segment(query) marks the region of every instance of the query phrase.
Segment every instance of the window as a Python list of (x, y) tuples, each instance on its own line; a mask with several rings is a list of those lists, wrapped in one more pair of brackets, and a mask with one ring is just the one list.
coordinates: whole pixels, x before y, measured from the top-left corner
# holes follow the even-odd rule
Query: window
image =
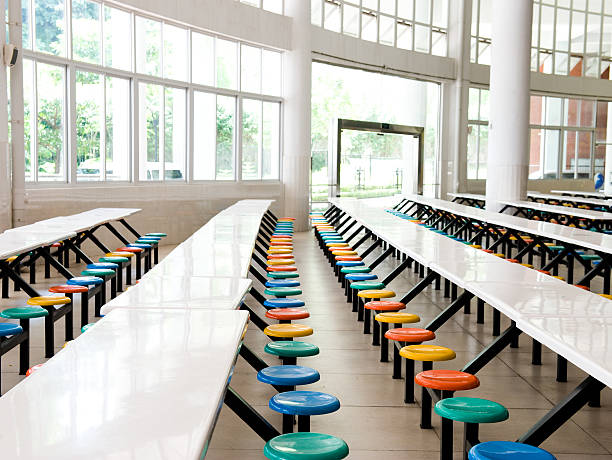
[(136, 59), (137, 57), (136, 68), (137, 72), (144, 74), (156, 76), (161, 76), (161, 24), (160, 22), (136, 16)]
[(72, 37), (73, 59), (96, 64), (101, 64), (101, 34), (100, 11), (100, 4), (87, 0), (72, 0)]
[[(579, 99), (532, 95), (530, 106), (530, 146), (529, 179), (565, 179), (588, 178), (604, 170), (606, 147), (610, 143), (607, 138), (608, 102)], [(488, 130), (488, 89), (469, 88), (468, 121), (468, 179), (486, 179), (486, 162)]]
[[(551, 74), (609, 79), (609, 67), (612, 60), (611, 43), (608, 38), (612, 32), (612, 9), (609, 2), (590, 0), (587, 8), (587, 1), (562, 1), (534, 0), (533, 11), (532, 42), (532, 71)], [(472, 46), (471, 61), (490, 65), (491, 22), (492, 0), (473, 0), (472, 37)]]
[(184, 89), (170, 88), (148, 83), (139, 83), (140, 121), (139, 133), (140, 153), (140, 180), (185, 180), (186, 138), (186, 93)]
[(248, 5), (260, 8), (278, 14), (283, 14), (284, 10), (284, 0), (240, 0), (240, 2)]
[[(95, 0), (22, 0), (25, 177), (28, 182), (87, 183), (109, 181), (153, 181), (182, 182), (196, 180), (243, 180), (241, 165), (245, 165), (244, 180), (278, 179), (280, 159), (282, 56), (280, 52), (203, 32)], [(253, 0), (257, 7), (282, 14), (285, 0)]]
[(336, 32), (389, 46), (447, 57), (448, 0), (361, 0), (311, 0), (311, 24)]

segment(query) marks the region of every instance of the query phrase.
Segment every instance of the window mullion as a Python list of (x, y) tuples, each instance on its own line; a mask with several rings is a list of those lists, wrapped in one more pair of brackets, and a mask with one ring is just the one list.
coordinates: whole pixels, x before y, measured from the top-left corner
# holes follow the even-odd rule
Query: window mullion
[(32, 116), (30, 122), (31, 135), (32, 139), (31, 144), (31, 149), (32, 179), (34, 182), (38, 182), (38, 105), (39, 107), (38, 98), (38, 65), (37, 61), (32, 61), (33, 75), (33, 103)]
[(106, 173), (107, 169), (106, 164), (106, 151), (107, 113), (106, 111), (107, 107), (107, 82), (106, 77), (103, 73), (101, 76), (102, 82), (102, 115), (100, 131), (100, 154), (101, 158), (100, 165), (101, 163), (100, 178), (101, 181), (106, 181)]

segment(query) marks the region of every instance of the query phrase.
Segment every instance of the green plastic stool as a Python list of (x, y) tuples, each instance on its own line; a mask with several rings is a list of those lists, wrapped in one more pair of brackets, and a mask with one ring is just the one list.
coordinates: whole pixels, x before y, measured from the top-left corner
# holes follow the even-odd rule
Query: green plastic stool
[(299, 278), (299, 275), (297, 272), (268, 272), (267, 276), (269, 277), (267, 278), (277, 279)]
[(345, 274), (362, 273), (367, 273), (371, 272), (371, 268), (363, 266), (364, 267), (346, 267), (341, 269), (341, 273)]
[(301, 295), (302, 291), (301, 289), (285, 287), (277, 287), (273, 288), (265, 288), (264, 293), (268, 295), (272, 295), (279, 298), (283, 298), (289, 296)]
[(298, 341), (274, 341), (266, 344), (264, 350), (266, 353), (280, 357), (283, 365), (296, 365), (297, 361), (297, 358), (319, 355), (319, 347), (310, 343)]
[(10, 308), (0, 312), (0, 317), (19, 320), (20, 325), (23, 330), (21, 334), (13, 337), (15, 341), (13, 346), (19, 345), (19, 374), (24, 376), (30, 367), (29, 362), (29, 355), (30, 349), (29, 345), (30, 341), (30, 319), (49, 316), (49, 312), (41, 306), (26, 306), (24, 307)]
[(464, 457), (467, 458), (467, 454), (472, 447), (480, 442), (478, 438), (479, 423), (494, 423), (501, 422), (509, 418), (508, 410), (502, 405), (496, 402), (484, 399), (465, 397), (453, 397), (439, 400), (435, 406), (435, 412), (442, 417), (442, 425), (440, 441), (441, 460), (452, 460), (453, 456), (453, 421), (464, 422), (464, 443), (463, 447)]
[(96, 324), (97, 323), (91, 323), (84, 325), (81, 329), (81, 333), (83, 333), (85, 332)]
[(144, 236), (163, 237), (167, 237), (167, 234), (165, 233), (148, 233)]
[(377, 281), (362, 281), (358, 282), (354, 282), (350, 284), (350, 288), (353, 289), (361, 290), (378, 289), (383, 289), (385, 288), (385, 284), (381, 282)]
[(264, 454), (268, 459), (275, 460), (338, 460), (346, 458), (349, 453), (349, 449), (345, 441), (332, 435), (308, 432), (299, 432), (297, 433), (290, 433), (278, 436), (267, 442), (264, 448)]

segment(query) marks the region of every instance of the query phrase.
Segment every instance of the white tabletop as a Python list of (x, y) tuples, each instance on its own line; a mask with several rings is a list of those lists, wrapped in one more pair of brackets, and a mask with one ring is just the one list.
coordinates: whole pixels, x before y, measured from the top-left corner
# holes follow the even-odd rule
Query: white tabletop
[(458, 198), (474, 200), (480, 201), (484, 201), (486, 200), (486, 196), (481, 194), (465, 193), (448, 193), (446, 194), (452, 198)]
[(566, 202), (580, 204), (584, 204), (596, 206), (602, 206), (607, 208), (612, 206), (612, 203), (603, 199), (576, 197), (561, 196), (552, 194), (548, 194), (536, 192), (528, 192), (527, 196), (534, 199), (555, 200), (562, 202)]
[(236, 278), (189, 277), (172, 275), (164, 276), (147, 273), (137, 284), (104, 305), (101, 310), (101, 314), (106, 314), (117, 308), (143, 308), (184, 309), (233, 310), (239, 308), (252, 283), (251, 279)]
[(9, 231), (0, 234), (0, 259), (4, 259), (21, 254), (28, 251), (55, 243), (68, 238), (74, 237), (77, 233), (64, 231), (57, 231), (50, 229), (46, 230), (41, 228), (36, 231), (17, 232)]
[[(402, 195), (408, 200), (468, 218), (482, 221), (519, 231), (572, 244), (584, 248), (607, 253), (612, 253), (612, 236), (599, 232), (594, 232), (568, 226), (539, 221), (535, 221), (516, 216), (493, 212), (444, 200), (426, 197), (419, 195)], [(533, 205), (533, 202), (525, 202)]]
[(612, 221), (612, 213), (575, 208), (562, 206), (550, 205), (542, 203), (528, 201), (514, 200), (510, 200), (506, 201), (500, 201), (501, 204), (517, 208), (528, 209), (533, 209), (544, 212), (560, 215), (567, 215), (579, 218), (583, 218), (598, 221)]
[(551, 193), (556, 194), (566, 195), (579, 196), (588, 196), (596, 198), (598, 197), (605, 198), (612, 198), (612, 196), (605, 195), (604, 191), (594, 191), (588, 192), (590, 191), (562, 190), (551, 190)]
[(0, 398), (0, 440), (3, 458), (14, 460), (83, 460), (196, 460), (204, 457), (218, 415), (247, 322), (248, 312), (193, 310), (141, 310), (117, 309), (101, 320), (92, 328), (73, 341), (40, 369)]

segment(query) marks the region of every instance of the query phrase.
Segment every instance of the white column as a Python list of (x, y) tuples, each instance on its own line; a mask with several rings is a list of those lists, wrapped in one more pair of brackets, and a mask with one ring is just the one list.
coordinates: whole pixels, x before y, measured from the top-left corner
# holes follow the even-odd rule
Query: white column
[[(11, 162), (8, 135), (8, 127), (7, 68), (0, 62), (0, 168), (0, 231), (3, 231), (13, 226), (12, 207), (13, 207)], [(5, 42), (6, 32), (6, 23), (0, 29), (0, 55)], [(24, 179), (22, 166), (21, 181), (23, 183)], [(21, 23), (21, 18), (15, 22)], [(23, 134), (19, 139), (23, 140)], [(21, 120), (24, 118), (22, 114)], [(20, 32), (22, 27), (19, 27)], [(12, 134), (14, 136), (19, 134)]]
[(499, 200), (521, 200), (526, 198), (529, 160), (529, 106), (531, 37), (532, 23), (532, 0), (494, 0), (493, 6), (490, 84), (490, 108), (489, 141), (487, 165), (486, 210), (499, 211), (502, 207)]
[(311, 74), (312, 70), (310, 8), (310, 0), (286, 0), (285, 5), (286, 14), (293, 18), (291, 51), (284, 53), (283, 68), (283, 92), (285, 100), (284, 107), (283, 152), (282, 177), (284, 189), (284, 216), (296, 218), (295, 229), (299, 231), (306, 229), (308, 225), (309, 193), (311, 130)]

